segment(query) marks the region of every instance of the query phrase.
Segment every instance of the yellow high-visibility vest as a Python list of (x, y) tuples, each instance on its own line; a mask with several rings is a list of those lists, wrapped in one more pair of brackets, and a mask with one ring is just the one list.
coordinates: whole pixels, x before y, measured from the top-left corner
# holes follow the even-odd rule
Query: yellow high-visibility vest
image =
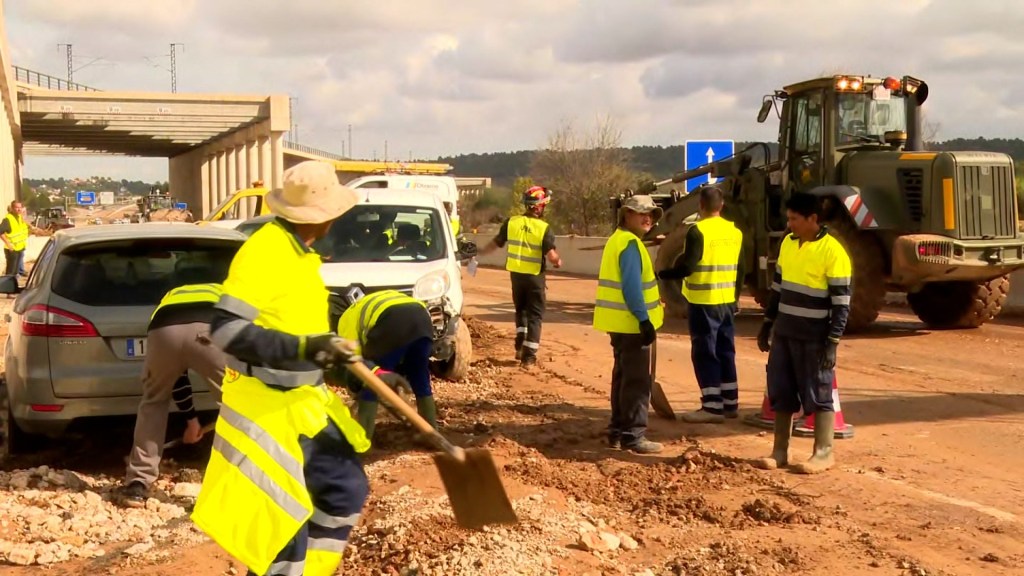
[[(282, 370), (248, 365), (230, 356), (224, 377), (222, 405), (215, 429), (213, 449), (191, 519), (220, 546), (256, 573), (266, 573), (272, 561), (315, 511), (303, 477), (304, 456), (299, 441), (300, 436), (314, 437), (333, 420), (357, 453), (367, 451), (370, 443), (339, 397), (323, 385), (322, 370)], [(255, 231), (235, 255), (218, 306), (260, 326), (296, 335), (322, 334), (329, 331), (328, 292), (320, 275), (320, 256), (301, 245), (280, 222), (272, 222)], [(341, 560), (341, 552), (317, 549), (312, 540), (306, 557), (307, 575), (312, 565), (318, 566), (316, 574), (333, 574)]]
[(452, 229), (453, 231), (453, 235), (457, 237), (459, 235), (460, 227), (460, 218), (456, 216), (452, 216), (450, 220)]
[(548, 223), (543, 220), (525, 215), (517, 215), (508, 220), (506, 250), (507, 250), (506, 267), (507, 271), (536, 275), (540, 274), (543, 260), (542, 245), (545, 234), (548, 228)]
[(23, 219), (20, 215), (16, 215), (8, 213), (6, 217), (11, 229), (7, 234), (8, 239), (11, 243), (14, 251), (22, 251), (26, 249), (29, 232), (28, 224)]
[(364, 296), (346, 309), (338, 320), (337, 334), (343, 338), (357, 344), (357, 353), (361, 353), (367, 342), (367, 335), (383, 313), (393, 306), (414, 303), (426, 308), (426, 303), (395, 290), (383, 290)]
[(222, 285), (218, 283), (208, 283), (204, 284), (198, 284), (184, 285), (173, 289), (167, 292), (158, 305), (151, 316), (150, 321), (154, 318), (159, 311), (165, 307), (174, 305), (183, 304), (205, 303), (216, 304), (223, 293)]
[(691, 275), (684, 279), (682, 293), (691, 304), (704, 305), (730, 304), (736, 302), (736, 292), (738, 264), (742, 246), (742, 234), (733, 223), (720, 217), (714, 217), (695, 223), (703, 238), (703, 250), (702, 257)]
[(606, 332), (636, 334), (640, 333), (639, 320), (629, 309), (622, 291), (622, 278), (619, 263), (621, 254), (632, 241), (637, 243), (641, 259), (641, 279), (643, 296), (650, 320), (656, 329), (661, 327), (664, 316), (658, 285), (648, 251), (636, 235), (619, 227), (609, 238), (604, 248), (600, 270), (595, 304), (593, 324), (594, 328)]
[(771, 288), (780, 293), (779, 318), (778, 324), (804, 328), (808, 334), (818, 332), (830, 322), (832, 305), (850, 305), (852, 293), (852, 266), (850, 258), (840, 242), (823, 228), (814, 241), (801, 243), (795, 235), (790, 235), (782, 242), (775, 270), (775, 277)]

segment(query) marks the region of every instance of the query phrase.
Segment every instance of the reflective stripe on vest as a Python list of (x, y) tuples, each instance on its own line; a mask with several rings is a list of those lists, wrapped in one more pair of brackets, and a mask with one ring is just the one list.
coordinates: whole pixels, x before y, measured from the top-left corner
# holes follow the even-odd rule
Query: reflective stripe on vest
[[(280, 370), (249, 365), (229, 356), (224, 378), (222, 405), (215, 430), (214, 446), (191, 519), (220, 546), (256, 573), (265, 574), (278, 553), (294, 536), (315, 511), (303, 475), (304, 459), (299, 437), (314, 437), (333, 421), (356, 452), (365, 452), (370, 446), (364, 432), (338, 397), (323, 385), (321, 370)], [(241, 325), (252, 322), (265, 328), (295, 335), (321, 334), (329, 331), (328, 292), (319, 273), (320, 259), (316, 253), (306, 250), (283, 225), (275, 221), (260, 228), (242, 246), (234, 258), (217, 307), (239, 312)]]
[[(595, 304), (593, 326), (600, 331), (620, 333), (640, 333), (639, 321), (628, 308), (622, 290), (622, 281), (619, 260), (622, 253), (630, 243), (635, 241), (638, 246), (643, 246), (639, 238), (629, 231), (619, 228), (609, 238), (603, 251)], [(642, 292), (650, 320), (656, 329), (663, 324), (663, 309), (660, 302), (660, 294), (648, 251), (642, 247), (639, 250), (641, 261), (641, 280)]]
[(29, 232), (28, 225), (21, 217), (10, 213), (5, 216), (11, 229), (7, 234), (8, 239), (12, 245), (14, 251), (21, 251), (26, 249)]
[(699, 221), (695, 224), (703, 237), (703, 246), (702, 257), (691, 275), (684, 279), (682, 293), (690, 303), (700, 305), (711, 305), (730, 304), (736, 302), (736, 295), (738, 263), (742, 245), (742, 234), (731, 222), (720, 217), (714, 217)]
[(824, 229), (818, 238), (801, 246), (799, 239), (789, 234), (781, 245), (772, 289), (780, 293), (779, 313), (798, 318), (820, 322), (829, 318), (832, 305), (849, 305), (852, 293), (851, 288), (852, 266), (846, 251), (838, 241)]
[(506, 270), (514, 272), (536, 275), (540, 274), (543, 260), (542, 246), (544, 237), (548, 227), (548, 223), (540, 219), (522, 215), (511, 217), (508, 222), (506, 248), (507, 255), (506, 262)]
[(363, 297), (347, 308), (338, 320), (337, 333), (341, 337), (356, 343), (359, 347), (359, 351), (366, 346), (368, 333), (376, 324), (382, 314), (391, 307), (398, 305), (414, 303), (426, 308), (426, 303), (395, 290), (382, 290)]
[(200, 284), (184, 285), (173, 289), (167, 292), (158, 305), (151, 316), (151, 320), (155, 317), (157, 312), (167, 306), (182, 304), (209, 303), (214, 304), (219, 301), (223, 293), (222, 285), (218, 283), (209, 283), (205, 284)]

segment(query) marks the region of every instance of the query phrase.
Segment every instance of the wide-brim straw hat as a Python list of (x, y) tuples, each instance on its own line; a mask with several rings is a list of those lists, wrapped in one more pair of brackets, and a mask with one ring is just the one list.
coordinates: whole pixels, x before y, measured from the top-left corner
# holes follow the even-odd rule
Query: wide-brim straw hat
[(286, 170), (283, 175), (282, 187), (273, 190), (266, 195), (266, 202), (273, 213), (290, 222), (300, 224), (318, 224), (336, 219), (354, 206), (358, 201), (357, 193), (352, 189), (339, 183), (333, 164), (322, 161), (311, 160), (302, 162)]

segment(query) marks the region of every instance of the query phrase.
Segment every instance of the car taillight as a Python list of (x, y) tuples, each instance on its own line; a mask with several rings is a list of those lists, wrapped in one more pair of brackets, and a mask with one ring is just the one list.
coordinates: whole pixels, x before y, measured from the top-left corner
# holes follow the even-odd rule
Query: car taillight
[(98, 332), (93, 324), (84, 318), (67, 311), (44, 305), (33, 305), (25, 312), (22, 322), (22, 330), (25, 335), (30, 336), (55, 337), (99, 337)]

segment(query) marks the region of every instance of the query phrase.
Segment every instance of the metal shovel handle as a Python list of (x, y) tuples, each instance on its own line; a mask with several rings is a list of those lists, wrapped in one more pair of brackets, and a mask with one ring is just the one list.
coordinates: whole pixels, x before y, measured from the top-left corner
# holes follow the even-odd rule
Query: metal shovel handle
[(382, 401), (395, 410), (416, 429), (429, 437), (440, 450), (461, 461), (465, 460), (465, 453), (463, 449), (452, 444), (426, 421), (406, 402), (383, 381), (360, 361), (347, 363), (346, 367), (365, 385), (371, 389)]

